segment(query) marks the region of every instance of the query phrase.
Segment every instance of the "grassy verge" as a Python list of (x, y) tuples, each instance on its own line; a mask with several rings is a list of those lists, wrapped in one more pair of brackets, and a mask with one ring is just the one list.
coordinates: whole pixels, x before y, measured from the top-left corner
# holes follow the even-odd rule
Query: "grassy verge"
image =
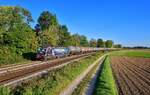
[(92, 95), (118, 95), (118, 93), (115, 82), (112, 72), (110, 64), (109, 57), (105, 57), (107, 58), (105, 59), (103, 64), (102, 65), (102, 69), (97, 80), (96, 86), (94, 92), (94, 94)]
[(88, 84), (92, 78), (93, 73), (95, 73), (96, 69), (99, 64), (98, 62), (92, 69), (81, 82), (77, 87), (72, 94), (73, 95), (83, 95), (84, 91), (85, 91)]
[(15, 95), (59, 95), (60, 91), (61, 91), (68, 85), (80, 74), (91, 64), (98, 58), (103, 54), (99, 53), (96, 53), (98, 54), (94, 54), (88, 57), (78, 61), (71, 63), (73, 64), (68, 64), (68, 65), (63, 67), (49, 72), (48, 77), (45, 78), (35, 79), (18, 87), (12, 91), (11, 92), (10, 94)]
[(139, 57), (150, 58), (150, 51), (140, 50), (124, 50), (122, 51), (117, 51), (110, 53), (110, 55), (117, 56), (122, 56), (135, 57)]
[(10, 89), (7, 87), (0, 86), (0, 95), (10, 95)]

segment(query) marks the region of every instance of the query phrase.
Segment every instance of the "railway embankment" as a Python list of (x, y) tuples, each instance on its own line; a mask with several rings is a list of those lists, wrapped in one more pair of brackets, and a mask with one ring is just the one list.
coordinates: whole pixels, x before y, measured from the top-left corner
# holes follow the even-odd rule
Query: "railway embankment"
[(83, 59), (72, 63), (62, 67), (63, 68), (59, 68), (49, 72), (47, 77), (38, 79), (35, 79), (29, 82), (22, 84), (22, 86), (16, 87), (17, 88), (12, 91), (11, 90), (11, 94), (17, 94), (15, 93), (26, 94), (37, 94), (35, 93), (41, 94), (39, 93), (46, 95), (59, 95), (61, 91), (62, 91), (68, 87), (68, 85), (72, 83), (73, 80), (90, 66), (95, 60), (101, 56), (101, 54), (97, 54), (99, 53), (91, 55), (88, 57)]
[(35, 64), (25, 65), (20, 65), (12, 66), (4, 68), (0, 68), (0, 85), (11, 86), (21, 83), (22, 81), (24, 82), (30, 80), (30, 79), (42, 76), (44, 74), (45, 76), (45, 73), (54, 69), (63, 67), (64, 66), (73, 62), (74, 61), (76, 61), (84, 58), (91, 55), (92, 54), (94, 53), (90, 53), (90, 54), (77, 55), (65, 58), (58, 59), (44, 62), (39, 63)]

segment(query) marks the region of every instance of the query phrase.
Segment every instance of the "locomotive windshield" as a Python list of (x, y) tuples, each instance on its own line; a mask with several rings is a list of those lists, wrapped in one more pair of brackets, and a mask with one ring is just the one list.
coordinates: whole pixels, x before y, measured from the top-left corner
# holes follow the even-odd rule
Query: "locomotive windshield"
[(40, 48), (42, 47), (38, 48), (37, 53), (44, 54), (45, 52), (45, 48)]

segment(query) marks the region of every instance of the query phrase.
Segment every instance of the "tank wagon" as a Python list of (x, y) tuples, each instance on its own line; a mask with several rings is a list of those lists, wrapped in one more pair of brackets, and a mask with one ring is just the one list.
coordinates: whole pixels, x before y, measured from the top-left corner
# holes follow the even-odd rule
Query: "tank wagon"
[(51, 55), (55, 58), (65, 57), (68, 56), (70, 51), (69, 48), (65, 47), (55, 47), (57, 48), (52, 48), (51, 52), (52, 50), (52, 54)]
[(83, 50), (79, 47), (70, 46), (68, 47), (69, 51), (69, 55), (71, 55), (80, 54), (82, 51)]

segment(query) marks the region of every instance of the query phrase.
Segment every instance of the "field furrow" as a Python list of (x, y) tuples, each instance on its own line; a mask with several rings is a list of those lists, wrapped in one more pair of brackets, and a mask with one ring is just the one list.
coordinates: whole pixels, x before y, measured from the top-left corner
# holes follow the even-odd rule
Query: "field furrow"
[[(146, 58), (133, 58), (133, 61), (132, 58), (126, 57), (120, 57), (112, 56), (111, 58), (112, 66), (114, 74), (114, 75), (116, 78), (117, 83), (119, 92), (120, 95), (149, 95), (150, 93), (149, 88), (150, 90), (150, 76), (149, 69), (150, 59)], [(128, 91), (127, 89), (128, 87)], [(146, 65), (148, 66), (145, 66)]]

